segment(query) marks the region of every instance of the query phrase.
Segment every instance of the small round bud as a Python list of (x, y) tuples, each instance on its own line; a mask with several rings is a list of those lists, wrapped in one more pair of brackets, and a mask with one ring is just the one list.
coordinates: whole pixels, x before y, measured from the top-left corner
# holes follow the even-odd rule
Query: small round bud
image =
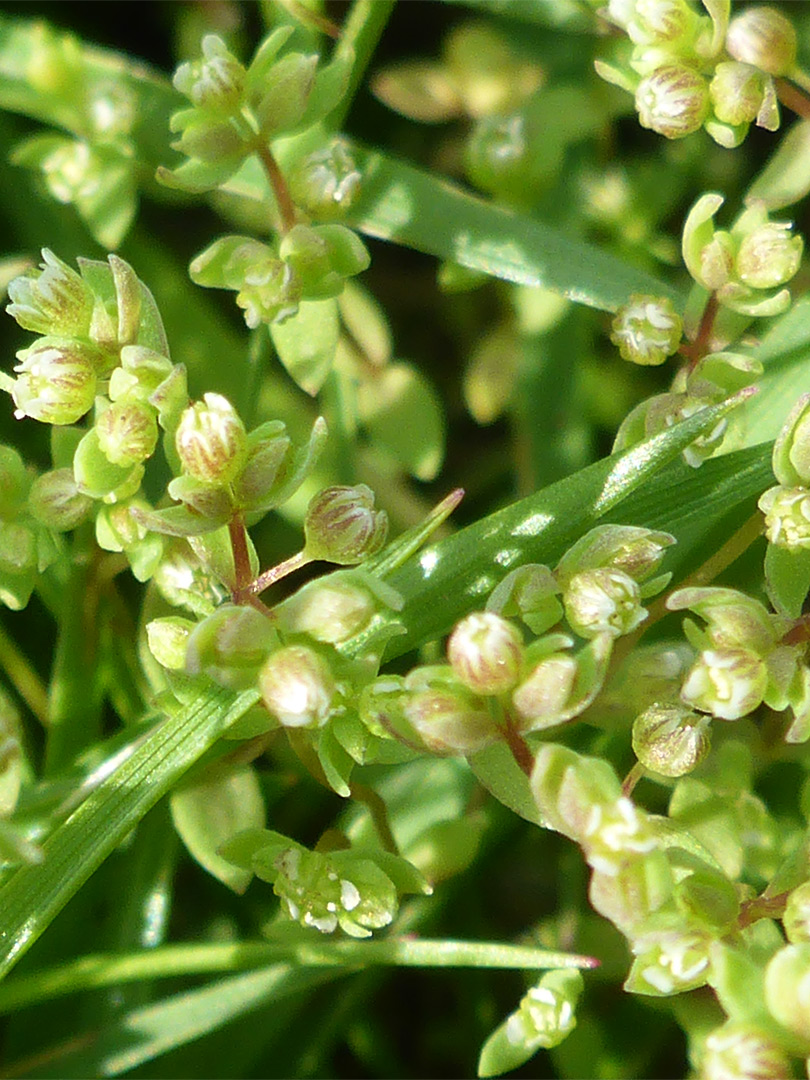
[(146, 626), (147, 644), (152, 655), (163, 668), (180, 672), (185, 666), (187, 642), (195, 624), (190, 620), (175, 616), (153, 619)]
[(530, 674), (513, 693), (512, 702), (519, 719), (518, 726), (521, 734), (550, 727), (561, 722), (573, 690), (578, 670), (575, 658), (562, 652), (546, 657), (537, 664)]
[(807, 1005), (810, 998), (810, 943), (803, 943), (785, 945), (772, 956), (766, 967), (764, 984), (767, 1009), (777, 1022), (798, 1037), (806, 1045), (810, 1035), (810, 1010)]
[(803, 248), (802, 236), (792, 236), (790, 232), (791, 227), (789, 223), (768, 222), (747, 235), (742, 241), (736, 259), (737, 272), (741, 280), (753, 288), (768, 289), (782, 285), (794, 277), (800, 266)]
[(284, 617), (284, 628), (296, 633), (306, 633), (318, 641), (335, 644), (348, 640), (363, 630), (380, 606), (368, 590), (347, 581), (329, 581), (330, 575), (305, 587), (285, 604)]
[(322, 727), (328, 719), (337, 690), (336, 684), (326, 663), (311, 649), (301, 646), (288, 646), (271, 654), (259, 673), (259, 688), (266, 707), (284, 727)]
[(523, 655), (522, 637), (516, 627), (501, 617), (491, 612), (472, 613), (456, 625), (448, 641), (447, 648), (448, 659), (457, 677), (474, 692), (484, 695), (497, 694), (510, 690), (518, 681)]
[(696, 29), (697, 20), (694, 12), (685, 0), (636, 0), (627, 14), (626, 29), (628, 35), (635, 45), (650, 46), (673, 46), (691, 37)]
[(34, 517), (45, 526), (60, 532), (73, 530), (87, 518), (94, 504), (92, 499), (78, 490), (72, 469), (64, 468), (47, 472), (38, 477), (32, 485), (28, 498), (28, 507)]
[(661, 66), (641, 80), (636, 91), (636, 105), (641, 125), (671, 139), (680, 138), (699, 130), (708, 114), (710, 105), (707, 80), (694, 69), (684, 65), (672, 64)]
[(11, 301), (7, 308), (8, 313), (25, 329), (42, 334), (62, 335), (66, 337), (84, 337), (89, 328), (94, 304), (93, 293), (79, 275), (47, 249), (43, 249), (41, 268), (13, 280), (8, 287), (8, 294)]
[(810, 490), (803, 487), (774, 486), (761, 496), (758, 504), (765, 517), (766, 538), (772, 543), (792, 551), (810, 548)]
[(629, 302), (620, 308), (612, 322), (611, 342), (618, 347), (623, 359), (641, 365), (658, 366), (677, 351), (683, 332), (682, 320), (669, 299), (637, 294), (631, 296)]
[(16, 450), (11, 447), (0, 444), (0, 520), (7, 520), (15, 517), (22, 508), (28, 494), (31, 483), (31, 476), (22, 458)]
[(204, 395), (203, 402), (197, 402), (186, 409), (182, 414), (175, 437), (175, 444), (184, 472), (196, 479), (207, 483), (224, 484), (230, 481), (239, 469), (246, 455), (247, 439), (244, 425), (229, 401), (221, 395), (210, 393)]
[(806, 881), (791, 892), (788, 898), (782, 920), (788, 941), (793, 944), (810, 943), (810, 881)]
[(764, 6), (749, 8), (731, 21), (726, 38), (726, 49), (735, 60), (752, 65), (773, 76), (789, 75), (795, 66), (797, 49), (796, 33), (791, 21), (776, 8)]
[(680, 777), (692, 771), (706, 756), (710, 749), (709, 716), (697, 714), (676, 704), (654, 704), (638, 716), (633, 724), (632, 741), (634, 753), (644, 767), (657, 774), (669, 777)]
[(339, 137), (331, 140), (327, 145), (304, 158), (295, 168), (289, 179), (290, 190), (293, 200), (317, 220), (331, 221), (342, 217), (351, 206), (358, 192), (362, 178), (346, 141)]
[(308, 505), (304, 526), (306, 540), (305, 549), (308, 557), (345, 565), (354, 565), (381, 549), (387, 536), (388, 520), (386, 512), (374, 510), (374, 493), (365, 485), (361, 484), (354, 487), (337, 486), (324, 489), (313, 498)]
[(741, 1022), (728, 1022), (710, 1034), (706, 1040), (700, 1080), (781, 1080), (792, 1075), (790, 1059), (768, 1034)]
[(406, 696), (402, 704), (402, 711), (406, 720), (429, 750), (436, 754), (463, 755), (474, 753), (493, 741), (496, 736), (495, 723), (489, 711), (480, 700), (476, 700), (464, 687), (438, 686), (414, 691)]
[(735, 126), (756, 121), (762, 105), (765, 93), (765, 77), (757, 68), (734, 61), (720, 63), (716, 67), (709, 89), (714, 112), (718, 120)]
[(56, 338), (43, 337), (28, 349), (16, 354), (23, 362), (14, 368), (19, 374), (14, 384), (12, 395), (16, 406), (15, 417), (27, 416), (45, 423), (60, 425), (73, 424), (83, 417), (94, 405), (97, 381), (94, 349), (77, 342)]
[(196, 625), (188, 638), (186, 656), (186, 670), (191, 674), (205, 674), (222, 685), (241, 690), (255, 685), (259, 670), (279, 638), (271, 622), (266, 616), (254, 608), (227, 604)]
[(222, 40), (217, 35), (206, 35), (202, 42), (203, 59), (181, 64), (174, 75), (173, 81), (175, 88), (190, 99), (194, 105), (218, 112), (227, 113), (238, 110), (245, 83), (245, 69), (229, 51)]
[(100, 448), (111, 463), (125, 467), (137, 464), (150, 458), (154, 452), (158, 442), (158, 428), (154, 409), (137, 401), (119, 401), (111, 404), (96, 420), (96, 428)]
[(735, 648), (703, 650), (687, 676), (681, 689), (681, 698), (686, 704), (724, 720), (736, 720), (750, 713), (762, 703), (768, 680), (767, 668), (760, 656), (750, 650)]
[(575, 574), (571, 579), (564, 593), (563, 599), (566, 617), (573, 630), (582, 637), (591, 638), (604, 633), (616, 636), (628, 634), (647, 618), (647, 611), (641, 606), (639, 584), (631, 577), (622, 571), (605, 568), (600, 568)]
[(308, 55), (292, 52), (278, 60), (265, 72), (260, 80), (248, 78), (248, 89), (249, 103), (264, 137), (273, 137), (283, 132), (292, 132), (303, 118), (313, 88), (318, 60), (317, 54)]

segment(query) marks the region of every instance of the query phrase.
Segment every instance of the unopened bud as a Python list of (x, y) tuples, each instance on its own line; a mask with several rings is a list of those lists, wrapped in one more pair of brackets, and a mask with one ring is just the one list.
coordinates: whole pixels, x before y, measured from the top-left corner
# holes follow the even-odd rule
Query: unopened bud
[(244, 312), (245, 322), (250, 329), (255, 329), (261, 322), (270, 323), (283, 320), (296, 312), (301, 298), (301, 285), (291, 266), (276, 258), (270, 256), (250, 268), (245, 274), (243, 283), (237, 294), (236, 303)]
[(778, 1023), (800, 1038), (805, 1045), (810, 1038), (810, 1010), (807, 1003), (810, 998), (810, 943), (803, 943), (786, 945), (772, 956), (765, 970), (765, 999), (768, 1010)]
[(685, 0), (635, 0), (626, 20), (626, 29), (629, 37), (636, 45), (672, 47), (693, 37), (697, 26), (697, 20), (694, 12)]
[(758, 505), (765, 516), (765, 524), (767, 539), (772, 543), (792, 551), (797, 551), (810, 547), (810, 490), (803, 487), (784, 487), (780, 485), (769, 489), (760, 497)]
[(7, 308), (8, 313), (25, 329), (38, 333), (81, 338), (88, 332), (95, 299), (92, 292), (77, 272), (60, 260), (49, 249), (43, 249), (41, 267), (13, 280), (8, 287), (8, 294), (11, 301)]
[(810, 943), (810, 881), (806, 881), (789, 893), (782, 920), (788, 941), (793, 944)]
[(292, 197), (296, 203), (304, 208), (314, 219), (328, 221), (342, 217), (352, 205), (359, 189), (362, 177), (346, 141), (339, 137), (333, 139), (324, 147), (307, 156), (296, 166), (289, 179), (289, 184)]
[(100, 448), (111, 463), (124, 467), (135, 465), (151, 457), (157, 445), (158, 431), (155, 409), (136, 401), (122, 400), (111, 404), (97, 419), (96, 428)]
[(43, 337), (28, 349), (17, 353), (22, 362), (13, 369), (19, 373), (11, 391), (16, 406), (15, 417), (27, 416), (45, 423), (64, 425), (75, 423), (85, 415), (94, 404), (97, 383), (96, 366), (96, 352), (90, 346), (64, 339)]
[(448, 659), (457, 677), (474, 692), (483, 695), (498, 694), (513, 688), (518, 681), (523, 654), (523, 644), (521, 634), (511, 623), (491, 612), (481, 612), (470, 615), (457, 624), (448, 641), (447, 648)]
[(337, 689), (334, 679), (324, 660), (312, 650), (303, 646), (287, 646), (271, 654), (259, 673), (259, 688), (267, 708), (285, 727), (322, 727), (328, 720)]
[(332, 644), (343, 642), (359, 633), (367, 624), (379, 607), (369, 590), (345, 580), (331, 580), (336, 575), (330, 575), (305, 586), (284, 605), (284, 627), (292, 632), (308, 634), (316, 640)]
[(19, 453), (11, 447), (0, 444), (0, 520), (9, 519), (15, 517), (24, 504), (31, 482), (31, 478), (24, 462)]
[(174, 86), (196, 106), (218, 112), (230, 113), (239, 109), (245, 81), (245, 69), (229, 51), (222, 40), (217, 35), (206, 35), (202, 41), (203, 59), (181, 64), (173, 78)]
[(564, 653), (557, 653), (546, 657), (537, 664), (530, 674), (513, 693), (512, 702), (519, 718), (518, 726), (521, 733), (544, 729), (560, 722), (571, 697), (578, 671), (576, 658)]
[(622, 358), (638, 365), (658, 366), (676, 352), (681, 340), (683, 329), (682, 321), (671, 302), (665, 298), (637, 294), (630, 297), (629, 303), (621, 307), (612, 322), (611, 342), (618, 347)]
[(241, 690), (255, 685), (259, 672), (270, 651), (278, 642), (278, 636), (269, 619), (256, 609), (246, 606), (225, 605), (196, 625), (187, 642), (186, 669), (190, 674), (205, 674), (222, 685)]
[(641, 606), (639, 586), (634, 579), (622, 571), (605, 568), (582, 571), (572, 577), (564, 593), (563, 600), (567, 620), (574, 631), (582, 637), (591, 638), (603, 633), (613, 636), (628, 634), (647, 618), (647, 611)]
[(196, 479), (207, 483), (224, 484), (231, 480), (242, 464), (246, 453), (247, 436), (241, 420), (229, 401), (219, 394), (204, 394), (203, 402), (198, 402), (186, 409), (182, 415), (175, 437), (176, 447), (184, 472)]
[(146, 626), (147, 644), (153, 656), (161, 666), (170, 670), (179, 671), (184, 669), (188, 639), (195, 626), (193, 621), (176, 616), (171, 616), (151, 620)]
[(361, 484), (354, 487), (338, 486), (324, 489), (311, 500), (307, 509), (304, 528), (306, 538), (305, 551), (310, 558), (323, 560), (343, 565), (354, 565), (381, 549), (387, 536), (388, 520), (386, 512), (374, 510), (374, 493), (365, 485)]
[[(448, 684), (412, 690), (402, 701), (402, 711), (407, 721), (427, 748), (435, 754), (465, 755), (478, 751), (496, 738), (495, 722), (484, 702), (470, 694), (464, 687), (459, 686), (455, 688)], [(405, 681), (412, 684), (416, 681), (410, 677)]]
[(697, 714), (676, 704), (654, 704), (636, 718), (632, 732), (632, 742), (634, 753), (643, 766), (653, 772), (668, 777), (680, 777), (692, 771), (706, 756), (710, 748), (709, 717)]
[(288, 53), (270, 67), (262, 80), (249, 87), (249, 102), (264, 137), (272, 137), (282, 132), (293, 130), (303, 117), (313, 87), (318, 60), (317, 54)]
[(759, 69), (736, 61), (728, 61), (717, 64), (709, 89), (715, 115), (721, 121), (735, 126), (756, 121), (762, 107), (766, 88), (764, 75)]
[(736, 720), (750, 713), (761, 704), (767, 687), (768, 678), (766, 665), (758, 654), (746, 649), (724, 648), (704, 650), (700, 655), (685, 679), (681, 693), (682, 700), (688, 705), (724, 720)]
[(335, 297), (341, 292), (346, 278), (355, 275), (369, 266), (369, 255), (360, 237), (350, 229), (338, 224), (316, 226), (295, 225), (282, 239), (279, 250), (280, 257), (292, 270), (301, 287), (303, 298), (313, 300)]
[(681, 138), (696, 131), (701, 127), (709, 112), (710, 101), (707, 81), (695, 69), (679, 64), (661, 66), (641, 80), (636, 92), (636, 106), (642, 126), (653, 130), (671, 139)]
[(749, 8), (731, 21), (726, 38), (726, 49), (735, 60), (752, 65), (773, 76), (789, 75), (795, 66), (797, 49), (797, 37), (792, 22), (776, 8), (763, 6)]
[(47, 527), (59, 532), (73, 530), (87, 518), (94, 504), (92, 499), (78, 490), (72, 468), (63, 468), (44, 473), (34, 481), (28, 496), (28, 507), (35, 518)]
[(803, 249), (802, 236), (792, 236), (790, 223), (767, 222), (744, 237), (741, 243), (736, 259), (737, 272), (741, 280), (753, 288), (768, 289), (780, 286), (793, 278), (800, 267)]
[(706, 1040), (700, 1076), (702, 1080), (782, 1080), (792, 1074), (790, 1059), (770, 1035), (746, 1023), (729, 1021), (709, 1035)]

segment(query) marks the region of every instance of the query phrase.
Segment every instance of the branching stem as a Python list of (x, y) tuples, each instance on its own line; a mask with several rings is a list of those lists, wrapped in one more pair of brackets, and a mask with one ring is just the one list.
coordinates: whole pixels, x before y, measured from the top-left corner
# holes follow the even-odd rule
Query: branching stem
[(282, 233), (288, 233), (296, 223), (297, 213), (285, 179), (269, 147), (264, 142), (256, 145), (256, 152), (261, 162), (274, 196), (280, 216), (280, 226)]

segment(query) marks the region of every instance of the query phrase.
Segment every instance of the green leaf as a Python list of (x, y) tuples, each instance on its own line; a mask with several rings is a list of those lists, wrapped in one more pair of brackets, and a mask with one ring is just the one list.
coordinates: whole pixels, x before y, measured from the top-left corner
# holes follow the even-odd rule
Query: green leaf
[(768, 543), (765, 559), (765, 573), (768, 595), (776, 611), (792, 618), (798, 618), (802, 613), (803, 604), (810, 590), (810, 550), (790, 551), (778, 545)]
[(223, 731), (257, 701), (258, 693), (251, 691), (238, 696), (221, 689), (212, 689), (175, 714), (157, 722), (155, 726), (100, 766), (98, 785), (65, 822), (54, 831), (42, 845), (44, 860), (42, 866), (20, 868), (0, 885), (0, 974), (5, 974), (33, 944), (72, 897), (153, 805), (172, 788), (183, 773), (219, 738)]
[(216, 768), (189, 785), (184, 785), (172, 794), (170, 800), (171, 816), (176, 829), (192, 857), (211, 874), (237, 893), (243, 893), (252, 879), (252, 872), (239, 869), (219, 854), (219, 847), (237, 833), (247, 829), (263, 827), (266, 813), (264, 801), (257, 775), (249, 765), (238, 765), (223, 772)]
[(298, 385), (310, 395), (315, 396), (322, 387), (331, 369), (335, 356), (339, 335), (338, 307), (335, 299), (302, 301), (296, 314), (280, 322), (272, 323), (269, 328), (272, 340), (282, 364)]
[(387, 451), (397, 463), (418, 480), (429, 481), (436, 477), (444, 456), (444, 420), (440, 400), (429, 381), (411, 364), (395, 363), (370, 373), (358, 386), (357, 397), (358, 418), (366, 429), (373, 445)]
[(769, 211), (778, 210), (798, 202), (810, 192), (810, 120), (797, 120), (780, 140), (764, 167), (747, 190), (746, 201), (761, 200)]
[(126, 483), (138, 466), (121, 466), (111, 463), (100, 448), (97, 429), (93, 427), (82, 439), (76, 451), (74, 459), (74, 474), (79, 490), (97, 499), (102, 498)]

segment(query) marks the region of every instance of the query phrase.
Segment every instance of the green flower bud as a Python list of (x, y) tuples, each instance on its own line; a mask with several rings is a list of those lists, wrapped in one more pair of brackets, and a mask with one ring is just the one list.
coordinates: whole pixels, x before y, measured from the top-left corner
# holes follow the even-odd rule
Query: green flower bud
[(239, 110), (245, 83), (245, 69), (229, 51), (220, 37), (206, 34), (202, 41), (203, 59), (180, 64), (172, 80), (176, 89), (190, 99), (194, 105), (218, 112), (229, 113)]
[(623, 571), (603, 568), (576, 573), (568, 583), (563, 596), (566, 617), (573, 630), (582, 637), (593, 638), (601, 634), (608, 634), (615, 637), (630, 633), (647, 618), (647, 612), (640, 604), (640, 590), (637, 582)]
[(591, 828), (596, 808), (604, 806), (612, 807), (622, 798), (621, 785), (612, 767), (600, 758), (583, 756), (564, 746), (545, 742), (538, 751), (531, 779), (532, 793), (544, 825), (580, 843)]
[(241, 420), (229, 401), (221, 395), (209, 393), (204, 395), (203, 400), (192, 405), (183, 412), (175, 436), (175, 445), (184, 472), (195, 479), (212, 484), (227, 484), (235, 475), (244, 461), (247, 447), (247, 436)]
[(261, 509), (266, 507), (268, 498), (278, 480), (283, 482), (288, 470), (290, 453), (292, 444), (281, 422), (276, 422), (275, 428), (263, 436), (259, 429), (249, 434), (247, 456), (243, 466), (233, 483), (233, 491), (236, 502), (245, 509)]
[(810, 394), (804, 394), (795, 404), (788, 415), (775, 442), (772, 459), (773, 470), (779, 484), (786, 487), (800, 487), (810, 484)]
[(694, 69), (680, 64), (664, 64), (641, 80), (636, 91), (636, 105), (641, 125), (671, 139), (680, 138), (699, 130), (708, 114), (710, 105), (707, 80)]
[(509, 573), (491, 593), (487, 603), (487, 609), (506, 616), (518, 615), (534, 633), (540, 635), (557, 623), (562, 618), (562, 607), (556, 596), (561, 592), (561, 587), (548, 567), (540, 564), (526, 564)]
[(96, 370), (96, 352), (90, 346), (66, 339), (43, 337), (29, 348), (16, 354), (23, 361), (13, 369), (19, 373), (11, 391), (16, 406), (15, 417), (28, 416), (39, 421), (56, 425), (73, 424), (83, 417), (94, 405), (97, 381)]
[(285, 727), (322, 727), (329, 718), (337, 691), (337, 687), (328, 666), (320, 656), (307, 647), (294, 645), (277, 650), (268, 657), (259, 674), (259, 688), (268, 711)]
[(38, 477), (32, 485), (28, 498), (28, 507), (33, 516), (42, 524), (59, 532), (70, 531), (87, 519), (94, 505), (94, 501), (88, 496), (79, 492), (72, 469), (64, 468), (47, 472)]
[(158, 430), (155, 409), (135, 401), (119, 401), (113, 403), (99, 415), (95, 424), (100, 448), (107, 458), (114, 464), (126, 467), (147, 460), (154, 453), (158, 439)]
[(733, 125), (747, 124), (757, 120), (764, 101), (766, 90), (766, 78), (760, 70), (752, 66), (734, 61), (717, 64), (709, 87), (709, 91), (715, 116), (722, 122)]
[(181, 546), (170, 547), (154, 574), (154, 582), (161, 596), (172, 606), (184, 608), (201, 617), (209, 615), (227, 596), (221, 584), (190, 550), (184, 541)]
[(343, 138), (335, 137), (324, 147), (308, 155), (296, 165), (289, 178), (290, 193), (295, 203), (305, 209), (314, 219), (328, 221), (340, 218), (348, 211), (355, 199), (360, 187), (362, 176), (356, 165), (348, 144)]
[(788, 897), (782, 920), (786, 935), (790, 944), (810, 944), (810, 881), (806, 881), (792, 891)]
[(785, 946), (772, 956), (765, 970), (765, 999), (768, 1010), (778, 1022), (805, 1042), (810, 1039), (810, 943), (800, 943)]
[(670, 534), (641, 527), (618, 525), (605, 525), (592, 528), (563, 555), (555, 571), (555, 578), (564, 586), (579, 572), (595, 569), (609, 569), (623, 572), (638, 582), (643, 582), (658, 569), (668, 547), (675, 543), (675, 538)]
[(330, 575), (305, 586), (284, 604), (284, 629), (294, 633), (306, 633), (318, 641), (333, 644), (338, 644), (351, 638), (362, 631), (380, 608), (380, 604), (368, 589), (336, 575)]
[(40, 570), (39, 547), (36, 532), (30, 525), (16, 522), (0, 522), (0, 601), (12, 610), (20, 610), (25, 607), (37, 582)]
[(706, 1039), (700, 1074), (701, 1080), (781, 1080), (792, 1075), (790, 1059), (770, 1035), (746, 1023), (729, 1021), (712, 1032)]
[(736, 268), (739, 278), (748, 285), (757, 289), (770, 289), (782, 285), (794, 277), (800, 266), (803, 249), (803, 240), (801, 236), (790, 236), (791, 223), (768, 222), (744, 236), (736, 258)]
[(672, 611), (690, 608), (708, 622), (709, 637), (713, 645), (720, 647), (744, 648), (765, 656), (775, 647), (779, 636), (778, 622), (759, 601), (735, 589), (705, 586), (675, 590), (667, 599), (667, 608)]
[(326, 488), (312, 498), (308, 506), (304, 524), (306, 540), (305, 550), (308, 557), (345, 565), (356, 564), (381, 549), (387, 536), (388, 520), (385, 511), (374, 511), (374, 493), (365, 485), (361, 484), (354, 487), (340, 486)]
[(682, 688), (681, 697), (686, 704), (724, 720), (736, 720), (750, 713), (761, 704), (766, 691), (768, 679), (767, 668), (760, 656), (750, 650), (741, 648), (721, 648), (703, 651), (688, 674)]
[(638, 294), (634, 294), (626, 305), (621, 307), (612, 322), (611, 342), (618, 347), (622, 358), (638, 365), (655, 366), (662, 364), (670, 356), (677, 352), (683, 332), (682, 320), (668, 299)]
[(635, 958), (631, 974), (624, 986), (637, 992), (667, 996), (705, 985), (710, 969), (709, 949), (712, 941), (709, 936), (698, 931), (667, 930), (645, 934), (633, 942), (632, 948)]
[(150, 397), (173, 372), (174, 366), (166, 356), (140, 345), (124, 346), (120, 351), (121, 364), (111, 372), (108, 392), (111, 400), (116, 401), (125, 397), (143, 402), (147, 402)]
[(8, 287), (8, 294), (11, 301), (6, 310), (23, 328), (40, 334), (82, 338), (86, 335), (90, 325), (94, 302), (93, 294), (80, 275), (59, 259), (48, 249), (43, 249), (41, 267), (11, 281)]
[(654, 704), (638, 716), (633, 724), (632, 743), (634, 753), (644, 767), (657, 774), (669, 777), (680, 777), (690, 772), (704, 760), (710, 749), (709, 717), (697, 714), (676, 704)]
[(279, 250), (280, 258), (291, 267), (296, 280), (300, 283), (303, 298), (310, 300), (325, 299), (339, 295), (343, 288), (345, 278), (355, 275), (369, 266), (369, 255), (361, 239), (355, 233), (341, 225), (327, 225), (316, 227), (296, 225), (282, 239)]
[(682, 50), (677, 47), (689, 43), (695, 36), (699, 24), (697, 16), (685, 0), (635, 0), (627, 12), (625, 26), (628, 35), (634, 44), (644, 46), (662, 46), (668, 48), (674, 54)]
[(238, 690), (247, 689), (255, 685), (261, 668), (272, 648), (278, 644), (278, 636), (270, 620), (255, 608), (244, 606), (225, 605), (196, 625), (188, 638), (185, 664), (187, 672), (192, 675), (205, 674), (220, 684)]
[(810, 547), (810, 491), (803, 487), (784, 487), (780, 485), (769, 489), (759, 499), (758, 506), (765, 516), (765, 524), (767, 539), (772, 543), (792, 551), (798, 551)]
[(270, 256), (252, 266), (245, 274), (243, 283), (237, 294), (236, 303), (244, 312), (245, 322), (250, 329), (255, 329), (261, 322), (270, 323), (282, 320), (296, 313), (301, 296), (301, 284), (291, 266), (274, 257)]
[(177, 616), (171, 616), (151, 620), (146, 626), (147, 644), (152, 655), (162, 667), (175, 671), (184, 670), (186, 662), (186, 650), (189, 637), (196, 625), (191, 621)]
[[(484, 702), (476, 698), (465, 688), (436, 680), (436, 685), (429, 686), (430, 677), (416, 669), (404, 682), (410, 691), (400, 704), (404, 718), (427, 749), (436, 754), (449, 755), (466, 755), (477, 752), (496, 738), (495, 722)], [(419, 688), (420, 682), (425, 688)]]
[(764, 6), (749, 8), (731, 21), (726, 38), (726, 49), (734, 59), (753, 66), (773, 76), (789, 75), (796, 65), (797, 42), (796, 33), (791, 21), (776, 8)]
[(23, 507), (31, 485), (31, 478), (28, 470), (19, 453), (11, 447), (0, 444), (0, 520), (15, 517)]
[(318, 60), (317, 54), (307, 55), (296, 53), (289, 53), (271, 66), (261, 81), (253, 82), (248, 91), (249, 104), (258, 122), (261, 133), (269, 139), (282, 132), (291, 132), (302, 120), (313, 88)]
[(651, 853), (657, 847), (657, 838), (646, 813), (635, 806), (629, 798), (622, 796), (612, 803), (594, 803), (590, 817), (586, 821), (579, 841), (582, 845), (589, 865), (598, 872), (609, 875), (615, 875), (628, 858)]
[(212, 165), (220, 165), (224, 167), (230, 163), (235, 168), (239, 159), (250, 152), (250, 147), (242, 133), (230, 119), (209, 118), (197, 115), (192, 109), (178, 114), (172, 120), (172, 130), (182, 129), (180, 137), (172, 143), (172, 147), (190, 158)]
[(512, 695), (512, 703), (519, 718), (518, 727), (521, 733), (544, 729), (555, 725), (567, 718), (567, 710), (578, 674), (578, 666), (575, 658), (564, 653), (556, 653), (542, 659)]
[(523, 644), (521, 634), (511, 623), (491, 612), (472, 613), (458, 623), (451, 634), (447, 644), (448, 659), (457, 677), (475, 693), (483, 695), (498, 694), (512, 689), (518, 681), (523, 655)]

